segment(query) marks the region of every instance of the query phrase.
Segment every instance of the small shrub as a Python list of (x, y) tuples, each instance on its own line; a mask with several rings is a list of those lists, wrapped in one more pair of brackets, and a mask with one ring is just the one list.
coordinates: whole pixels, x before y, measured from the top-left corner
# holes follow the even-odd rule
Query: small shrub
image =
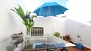
[(70, 35), (66, 35), (61, 37), (64, 39), (65, 40), (71, 40)]
[(59, 37), (62, 38), (62, 36)]
[(59, 32), (56, 32), (55, 31), (54, 36), (59, 37), (60, 35), (60, 33)]

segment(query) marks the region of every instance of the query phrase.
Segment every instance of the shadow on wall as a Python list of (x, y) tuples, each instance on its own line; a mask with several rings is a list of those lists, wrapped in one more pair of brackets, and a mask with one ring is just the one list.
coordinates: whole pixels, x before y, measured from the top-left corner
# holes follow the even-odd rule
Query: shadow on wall
[(90, 23), (91, 25), (91, 20), (90, 20), (86, 23)]
[[(8, 14), (10, 21), (14, 27), (16, 24), (16, 20), (14, 20), (18, 17), (19, 17), (19, 16), (15, 14), (14, 15), (12, 11), (8, 11)], [(15, 17), (16, 17), (16, 18), (15, 18)]]
[(2, 41), (0, 41), (0, 45), (1, 44), (9, 40), (8, 36), (7, 38), (6, 36), (5, 39), (4, 37)]

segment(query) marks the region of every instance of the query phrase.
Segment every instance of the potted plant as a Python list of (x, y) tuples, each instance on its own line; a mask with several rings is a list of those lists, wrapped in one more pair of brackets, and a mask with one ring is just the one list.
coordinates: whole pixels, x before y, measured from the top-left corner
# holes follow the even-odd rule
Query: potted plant
[(34, 22), (33, 18), (37, 18), (37, 16), (35, 15), (31, 15), (30, 17), (31, 12), (30, 11), (26, 11), (26, 14), (20, 5), (19, 6), (18, 4), (19, 8), (14, 7), (14, 9), (9, 9), (15, 12), (16, 14), (20, 16), (23, 21), (23, 23), (26, 27), (26, 34), (25, 41), (25, 45), (28, 46), (30, 45), (30, 29), (33, 28), (34, 24)]
[(63, 39), (69, 42), (71, 42), (71, 40), (70, 35), (66, 35), (62, 37)]
[(60, 35), (60, 33), (58, 32), (54, 32), (54, 36), (59, 37)]

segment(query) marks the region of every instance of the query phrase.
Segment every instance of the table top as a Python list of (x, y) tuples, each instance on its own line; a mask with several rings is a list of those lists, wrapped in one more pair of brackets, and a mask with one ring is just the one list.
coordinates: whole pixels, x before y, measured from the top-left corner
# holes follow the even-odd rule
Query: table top
[(33, 44), (33, 49), (55, 49), (57, 47), (53, 44), (51, 44), (45, 43), (47, 44), (43, 43), (37, 43)]
[(65, 43), (67, 44), (63, 43), (34, 43), (32, 48), (35, 49), (54, 49), (52, 48), (56, 49), (54, 48), (60, 48), (72, 46), (77, 46), (71, 43)]
[(54, 44), (57, 48), (61, 48), (65, 47), (65, 43), (54, 43)]

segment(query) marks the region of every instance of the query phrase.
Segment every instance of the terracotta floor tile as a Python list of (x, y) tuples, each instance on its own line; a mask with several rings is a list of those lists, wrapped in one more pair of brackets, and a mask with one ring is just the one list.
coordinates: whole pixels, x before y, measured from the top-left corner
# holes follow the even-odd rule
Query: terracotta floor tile
[[(81, 50), (79, 50), (75, 47), (68, 47), (66, 48), (70, 51), (81, 51)], [(36, 50), (39, 51), (48, 51), (46, 50)], [(83, 49), (82, 51), (85, 51)], [(56, 51), (55, 49), (54, 51)], [(60, 51), (60, 50), (59, 49), (59, 51)]]

